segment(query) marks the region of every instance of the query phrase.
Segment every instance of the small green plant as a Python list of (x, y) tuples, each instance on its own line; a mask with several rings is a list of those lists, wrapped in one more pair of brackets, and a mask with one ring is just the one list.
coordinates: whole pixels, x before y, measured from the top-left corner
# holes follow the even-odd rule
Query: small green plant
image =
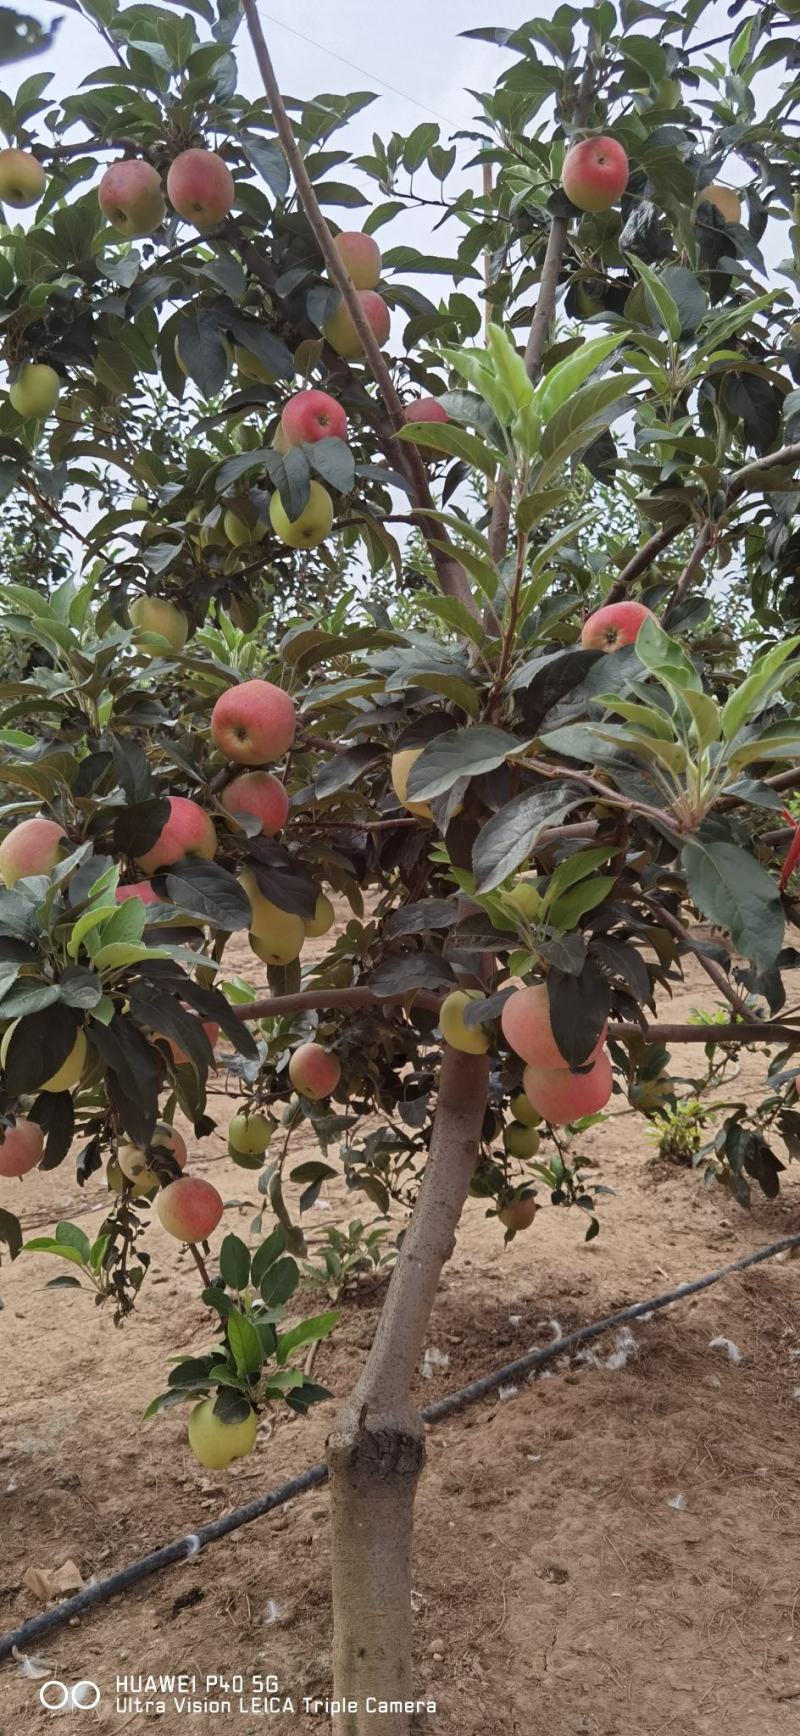
[(354, 1288), (365, 1275), (373, 1275), (392, 1266), (396, 1259), (398, 1250), (395, 1244), (385, 1245), (390, 1233), (387, 1227), (366, 1228), (361, 1220), (353, 1220), (348, 1226), (346, 1231), (333, 1226), (327, 1228), (320, 1246), (318, 1262), (306, 1261), (303, 1265), (304, 1276), (311, 1285), (324, 1289), (330, 1299), (336, 1301), (350, 1289)]
[(703, 1142), (704, 1131), (712, 1115), (713, 1106), (707, 1106), (694, 1097), (677, 1102), (674, 1107), (665, 1106), (658, 1114), (654, 1115), (652, 1126), (648, 1130), (648, 1137), (655, 1143), (658, 1156), (673, 1163), (694, 1166)]

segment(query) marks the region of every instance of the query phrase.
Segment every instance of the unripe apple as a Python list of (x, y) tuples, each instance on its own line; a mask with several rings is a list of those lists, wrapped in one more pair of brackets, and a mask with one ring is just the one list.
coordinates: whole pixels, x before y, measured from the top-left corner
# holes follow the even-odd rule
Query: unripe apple
[(223, 516), (223, 528), (228, 541), (235, 547), (255, 546), (267, 533), (267, 525), (258, 515), (255, 509), (250, 507), (250, 503), (240, 503), (236, 509), (228, 507)]
[(213, 229), (226, 217), (234, 202), (235, 187), (232, 175), (226, 163), (216, 153), (192, 147), (173, 160), (167, 175), (167, 194), (176, 212), (202, 232)]
[(229, 1125), (228, 1134), (229, 1145), (235, 1153), (245, 1156), (260, 1156), (266, 1151), (271, 1142), (273, 1130), (272, 1124), (268, 1117), (257, 1111), (241, 1112), (234, 1117)]
[[(323, 335), (332, 348), (343, 358), (353, 360), (363, 355), (363, 348), (361, 340), (348, 309), (343, 300), (323, 327)], [(377, 342), (381, 346), (387, 341), (391, 327), (391, 315), (386, 302), (373, 290), (365, 289), (357, 292), (361, 308)]]
[(172, 796), (169, 800), (169, 816), (153, 845), (134, 861), (149, 876), (160, 868), (169, 867), (186, 857), (192, 856), (207, 860), (213, 859), (217, 848), (217, 836), (211, 817), (192, 799)]
[(547, 1121), (559, 1125), (565, 1125), (603, 1109), (611, 1097), (613, 1076), (610, 1061), (604, 1049), (594, 1057), (588, 1073), (578, 1073), (565, 1069), (545, 1069), (528, 1065), (524, 1073), (524, 1087), (526, 1095)]
[[(501, 1029), (511, 1049), (524, 1060), (537, 1068), (568, 1069), (568, 1061), (558, 1047), (552, 1032), (547, 988), (544, 983), (516, 990), (504, 1003), (501, 1016)], [(605, 1027), (588, 1059), (594, 1059), (602, 1047), (605, 1037)]]
[(9, 399), (14, 410), (25, 420), (41, 420), (49, 416), (54, 409), (59, 396), (60, 386), (59, 376), (50, 365), (39, 363), (24, 363), (9, 390)]
[[(153, 596), (143, 595), (136, 598), (129, 607), (129, 617), (132, 625), (145, 635), (156, 635), (167, 642), (170, 648), (178, 654), (183, 648), (189, 635), (189, 624), (186, 616), (177, 606), (167, 599)], [(145, 656), (154, 657), (160, 654), (157, 647), (148, 647), (145, 642), (136, 642)]]
[(210, 732), (215, 745), (229, 760), (246, 765), (258, 765), (281, 758), (293, 743), (296, 726), (296, 708), (290, 696), (283, 689), (258, 678), (227, 688), (216, 701), (211, 715)]
[(246, 380), (272, 385), (277, 384), (277, 376), (257, 357), (241, 345), (236, 345), (234, 352), (235, 361), (239, 371)]
[(429, 802), (412, 800), (407, 797), (408, 780), (413, 766), (424, 750), (420, 747), (397, 751), (391, 758), (390, 779), (394, 793), (401, 805), (414, 815), (429, 820), (434, 818)]
[(348, 429), (347, 418), (344, 410), (337, 400), (324, 391), (309, 389), (295, 394), (284, 406), (281, 419), (281, 427), (288, 449), (304, 443), (314, 443), (333, 436), (346, 442)]
[(282, 455), (285, 455), (289, 449), (289, 443), (281, 424), (279, 423), (272, 440), (272, 448)]
[(597, 650), (609, 653), (634, 643), (645, 620), (655, 620), (653, 613), (643, 605), (633, 600), (624, 600), (619, 602), (607, 605), (596, 611), (584, 622), (581, 632), (581, 646), (587, 650)]
[[(40, 1082), (37, 1087), (38, 1091), (56, 1093), (70, 1090), (79, 1082), (84, 1069), (88, 1051), (87, 1039), (83, 1030), (79, 1029), (76, 1034), (72, 1049), (60, 1066), (49, 1078)], [(21, 1020), (17, 1019), (7, 1028), (0, 1044), (0, 1065), (5, 1067), (12, 1036)]]
[(338, 1084), (341, 1074), (341, 1066), (337, 1057), (315, 1042), (307, 1042), (296, 1049), (291, 1056), (288, 1069), (290, 1081), (297, 1091), (314, 1101), (328, 1097)]
[(310, 484), (308, 501), (299, 516), (291, 521), (285, 511), (277, 488), (270, 498), (270, 518), (273, 530), (280, 540), (289, 547), (297, 549), (308, 549), (318, 546), (330, 534), (334, 517), (333, 501), (327, 489), (315, 479)]
[(247, 868), (239, 877), (239, 882), (251, 903), (252, 917), (249, 939), (251, 948), (262, 961), (271, 964), (289, 964), (299, 957), (306, 937), (304, 921), (299, 915), (282, 910), (262, 893), (253, 872)]
[(504, 901), (523, 919), (529, 923), (534, 922), (540, 913), (542, 900), (537, 887), (529, 881), (519, 881), (515, 886), (503, 894)]
[(317, 898), (314, 914), (311, 919), (304, 919), (304, 927), (307, 938), (318, 938), (329, 932), (335, 922), (335, 912), (334, 907), (329, 898), (324, 894), (320, 893)]
[(529, 1159), (534, 1157), (538, 1151), (540, 1140), (539, 1134), (535, 1128), (518, 1123), (512, 1123), (504, 1130), (503, 1137), (504, 1149), (509, 1155), (518, 1159)]
[(131, 1142), (123, 1142), (118, 1148), (117, 1161), (122, 1174), (144, 1192), (149, 1192), (159, 1186), (159, 1175), (151, 1165), (152, 1151), (167, 1150), (182, 1171), (185, 1167), (188, 1155), (185, 1142), (181, 1134), (167, 1123), (159, 1122), (154, 1129), (149, 1153)]
[(615, 204), (627, 186), (629, 171), (628, 157), (622, 145), (614, 138), (603, 136), (584, 139), (571, 146), (564, 159), (561, 182), (563, 190), (570, 201), (581, 211), (596, 213), (608, 210)]
[(37, 875), (48, 875), (64, 853), (65, 839), (62, 825), (43, 817), (33, 817), (15, 825), (0, 845), (0, 878), (6, 887), (13, 887), (20, 878)]
[(99, 184), (98, 197), (101, 211), (111, 225), (129, 240), (150, 236), (161, 226), (167, 213), (160, 176), (153, 166), (141, 159), (128, 159), (111, 165), (105, 172)]
[(180, 1241), (192, 1245), (206, 1240), (220, 1222), (224, 1207), (222, 1197), (214, 1186), (202, 1178), (182, 1176), (165, 1187), (157, 1196), (156, 1209), (161, 1222), (166, 1231)]
[(447, 423), (450, 419), (447, 412), (437, 399), (428, 396), (410, 402), (404, 406), (404, 418), (407, 423)]
[(516, 1233), (529, 1227), (532, 1223), (539, 1208), (534, 1198), (518, 1198), (499, 1210), (498, 1214), (499, 1220), (505, 1228)]
[(708, 201), (720, 212), (726, 222), (736, 224), (741, 221), (742, 209), (741, 199), (735, 190), (717, 183), (713, 183), (701, 189), (697, 197), (698, 202)]
[(195, 1405), (191, 1413), (187, 1429), (189, 1445), (199, 1463), (207, 1470), (226, 1469), (232, 1461), (248, 1455), (254, 1447), (257, 1433), (257, 1417), (253, 1410), (240, 1422), (225, 1422), (214, 1410), (215, 1399), (210, 1397)]
[(25, 1118), (18, 1117), (13, 1125), (0, 1130), (0, 1177), (21, 1177), (37, 1166), (42, 1158), (44, 1147), (44, 1137), (41, 1127)]
[(46, 188), (46, 176), (43, 167), (33, 155), (13, 147), (0, 150), (0, 203), (19, 209), (27, 208), (39, 202)]
[(485, 999), (483, 992), (477, 989), (457, 989), (450, 992), (442, 1002), (439, 1012), (439, 1024), (444, 1040), (453, 1048), (460, 1052), (475, 1055), (487, 1054), (490, 1047), (490, 1038), (484, 1026), (478, 1025), (467, 1027), (464, 1022), (464, 1009), (473, 1002)]
[(139, 898), (144, 905), (161, 903), (151, 883), (145, 880), (125, 884), (117, 887), (115, 894), (115, 902), (122, 903), (133, 897)]
[[(163, 1038), (169, 1048), (175, 1065), (183, 1065), (190, 1062), (190, 1057), (184, 1052), (176, 1041), (170, 1038)], [(215, 1021), (202, 1021), (202, 1028), (208, 1040), (210, 1046), (213, 1051), (219, 1039), (220, 1027)]]
[(380, 248), (372, 237), (362, 232), (343, 232), (333, 239), (337, 251), (356, 288), (360, 290), (374, 290), (380, 278), (382, 261)]
[(220, 796), (221, 805), (234, 817), (240, 814), (251, 815), (259, 820), (262, 835), (272, 837), (282, 830), (288, 817), (289, 801), (285, 786), (270, 773), (263, 771), (254, 771), (241, 774), (226, 785)]
[(542, 1117), (529, 1101), (524, 1092), (520, 1092), (510, 1099), (509, 1107), (514, 1120), (526, 1127), (533, 1128), (540, 1124)]

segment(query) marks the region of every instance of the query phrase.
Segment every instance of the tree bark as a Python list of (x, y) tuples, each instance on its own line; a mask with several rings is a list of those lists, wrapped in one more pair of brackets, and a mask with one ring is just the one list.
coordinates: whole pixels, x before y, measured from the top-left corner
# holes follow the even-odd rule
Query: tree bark
[(377, 1332), (359, 1382), (342, 1408), (328, 1442), (332, 1521), (334, 1629), (334, 1697), (346, 1706), (333, 1717), (334, 1736), (408, 1736), (411, 1715), (404, 1709), (380, 1713), (370, 1709), (373, 1701), (413, 1701), (411, 1570), (414, 1499), (425, 1457), (424, 1427), (410, 1393), (443, 1266), (450, 1255), (475, 1164), (487, 1095), (488, 1059), (460, 1054), (445, 1044), (430, 1154), (414, 1211), (392, 1278)]

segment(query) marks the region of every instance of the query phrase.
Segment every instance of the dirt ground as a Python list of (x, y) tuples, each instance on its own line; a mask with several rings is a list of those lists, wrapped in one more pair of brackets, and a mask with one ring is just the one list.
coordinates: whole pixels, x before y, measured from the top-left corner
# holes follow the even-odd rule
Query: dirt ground
[[(800, 1390), (800, 1265), (782, 1257), (638, 1324), (625, 1337), (600, 1339), (584, 1361), (572, 1360), (429, 1431), (428, 1463), (419, 1494), (415, 1563), (416, 1691), (438, 1707), (417, 1726), (443, 1736), (707, 1736), (789, 1736), (800, 1713), (800, 1471), (797, 1448)], [(85, 1291), (44, 1292), (53, 1265), (27, 1255), (0, 1272), (3, 1409), (0, 1437), (0, 1631), (16, 1626), (42, 1607), (20, 1582), (27, 1567), (56, 1568), (73, 1558), (85, 1578), (102, 1577), (320, 1460), (336, 1402), (322, 1404), (304, 1421), (276, 1414), (253, 1456), (221, 1474), (204, 1474), (187, 1449), (182, 1411), (141, 1424), (143, 1406), (163, 1387), (169, 1357), (212, 1342), (193, 1264), (154, 1223), (150, 1240), (156, 1277), (145, 1284), (135, 1321), (118, 1331)], [(327, 1730), (326, 1715), (303, 1711), (303, 1699), (330, 1691), (327, 1495), (323, 1488), (303, 1497), (40, 1642), (31, 1657), (0, 1666), (0, 1736), (49, 1730), (56, 1713), (40, 1708), (38, 1664), (64, 1683), (89, 1678), (101, 1689), (97, 1709), (70, 1715), (89, 1736), (129, 1729), (203, 1732), (274, 1730), (291, 1736)], [(600, 1238), (586, 1245), (578, 1214), (548, 1209), (507, 1249), (480, 1201), (469, 1201), (427, 1340), (445, 1358), (418, 1387), (423, 1404), (568, 1329), (704, 1272), (800, 1228), (800, 1177), (789, 1167), (778, 1202), (757, 1195), (749, 1215), (691, 1172), (654, 1164), (642, 1120), (616, 1110), (588, 1144), (613, 1195), (602, 1202)], [(142, 1710), (115, 1692), (118, 1676), (194, 1676), (201, 1701), (207, 1675), (244, 1676), (247, 1710), (216, 1711)], [(31, 1234), (63, 1217), (99, 1223), (106, 1196), (101, 1177), (79, 1190), (68, 1166), (18, 1186), (17, 1205)], [(350, 1387), (374, 1329), (381, 1290), (372, 1285), (320, 1351), (314, 1374), (339, 1397)], [(247, 1236), (256, 1180), (229, 1163), (221, 1129), (192, 1163), (232, 1201), (224, 1223)], [(310, 1232), (372, 1211), (336, 1182), (309, 1216)], [(296, 1708), (266, 1716), (248, 1704), (252, 1676), (273, 1674)], [(714, 1001), (705, 978), (692, 975), (670, 1005), (672, 1018)], [(764, 1058), (745, 1058), (735, 1092), (758, 1091)], [(673, 1050), (673, 1072), (688, 1071), (698, 1052)], [(236, 1100), (214, 1097), (221, 1128)]]

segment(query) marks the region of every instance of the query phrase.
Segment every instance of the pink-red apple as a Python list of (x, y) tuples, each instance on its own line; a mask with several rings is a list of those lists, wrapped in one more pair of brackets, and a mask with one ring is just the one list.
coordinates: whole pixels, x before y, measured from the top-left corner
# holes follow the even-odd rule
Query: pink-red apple
[(297, 1091), (315, 1101), (329, 1096), (338, 1083), (341, 1075), (341, 1066), (337, 1057), (315, 1042), (308, 1042), (296, 1048), (291, 1057), (288, 1070), (290, 1081)]
[(326, 438), (335, 437), (346, 441), (348, 428), (347, 419), (344, 409), (329, 393), (315, 389), (308, 389), (295, 394), (289, 399), (282, 412), (281, 427), (289, 449), (303, 443), (315, 443)]
[(164, 1229), (179, 1241), (193, 1245), (206, 1240), (219, 1223), (224, 1209), (223, 1200), (217, 1189), (203, 1178), (182, 1176), (165, 1187), (157, 1196), (156, 1209)]
[(530, 1227), (539, 1208), (534, 1198), (520, 1198), (499, 1209), (498, 1217), (504, 1227), (516, 1233)]
[(623, 147), (614, 137), (603, 136), (586, 138), (571, 146), (564, 159), (561, 185), (570, 202), (583, 212), (599, 213), (610, 209), (624, 192), (627, 185), (629, 173), (629, 160)]
[(226, 785), (220, 796), (221, 805), (234, 817), (240, 814), (247, 814), (259, 819), (262, 836), (273, 837), (283, 829), (288, 815), (289, 801), (285, 787), (273, 774), (263, 771), (254, 771), (241, 774)]
[(43, 167), (33, 155), (13, 147), (0, 150), (0, 203), (19, 209), (27, 208), (39, 202), (45, 190), (46, 176)]
[(585, 1073), (573, 1072), (567, 1069), (546, 1069), (529, 1065), (525, 1068), (523, 1079), (526, 1096), (544, 1119), (554, 1124), (565, 1125), (604, 1108), (612, 1095), (612, 1071), (610, 1061), (604, 1049), (593, 1058), (591, 1068)]
[(227, 689), (216, 701), (211, 715), (210, 732), (215, 745), (229, 760), (246, 765), (257, 765), (280, 759), (292, 744), (296, 727), (296, 708), (291, 698), (284, 690), (265, 680), (253, 679)]
[[(332, 348), (344, 359), (356, 359), (363, 354), (362, 342), (349, 311), (343, 300), (323, 327), (323, 335)], [(358, 298), (364, 315), (379, 346), (385, 344), (389, 336), (391, 325), (391, 317), (389, 309), (382, 297), (373, 290), (358, 290)]]
[(404, 409), (404, 417), (407, 423), (447, 423), (450, 419), (447, 412), (437, 399), (429, 396), (408, 402)]
[(98, 187), (98, 197), (101, 211), (111, 225), (121, 234), (130, 239), (142, 238), (152, 235), (161, 225), (166, 214), (161, 178), (156, 169), (142, 159), (127, 159), (111, 165), (105, 172)]
[(217, 847), (217, 836), (211, 817), (192, 799), (172, 796), (169, 800), (169, 815), (157, 839), (149, 849), (134, 859), (148, 876), (160, 868), (169, 867), (186, 857), (194, 856), (208, 860), (214, 857)]
[(131, 898), (139, 898), (143, 904), (155, 904), (161, 902), (151, 883), (146, 880), (125, 884), (117, 887), (115, 894), (116, 902), (121, 903)]
[(595, 612), (584, 622), (581, 632), (581, 644), (584, 649), (610, 653), (635, 642), (644, 621), (656, 619), (651, 610), (633, 600), (625, 600), (602, 607)]
[(6, 887), (13, 887), (18, 879), (29, 876), (48, 875), (64, 853), (65, 838), (62, 825), (43, 817), (36, 817), (21, 822), (11, 829), (0, 845), (0, 877)]
[(356, 288), (360, 290), (374, 290), (379, 282), (382, 262), (380, 248), (372, 237), (362, 232), (343, 232), (333, 240), (338, 253)]
[[(541, 1069), (562, 1069), (568, 1067), (568, 1062), (558, 1047), (552, 1032), (547, 986), (543, 983), (519, 989), (505, 1001), (501, 1016), (501, 1027), (506, 1040), (514, 1052), (531, 1065)], [(605, 1039), (605, 1027), (589, 1058), (593, 1060), (600, 1050)]]
[(24, 1118), (18, 1118), (13, 1126), (0, 1131), (0, 1177), (21, 1177), (38, 1165), (43, 1154), (44, 1136), (41, 1127)]
[(167, 177), (167, 194), (176, 212), (202, 232), (212, 229), (222, 222), (234, 203), (235, 185), (229, 167), (218, 154), (202, 149), (192, 148), (179, 155), (171, 164)]

